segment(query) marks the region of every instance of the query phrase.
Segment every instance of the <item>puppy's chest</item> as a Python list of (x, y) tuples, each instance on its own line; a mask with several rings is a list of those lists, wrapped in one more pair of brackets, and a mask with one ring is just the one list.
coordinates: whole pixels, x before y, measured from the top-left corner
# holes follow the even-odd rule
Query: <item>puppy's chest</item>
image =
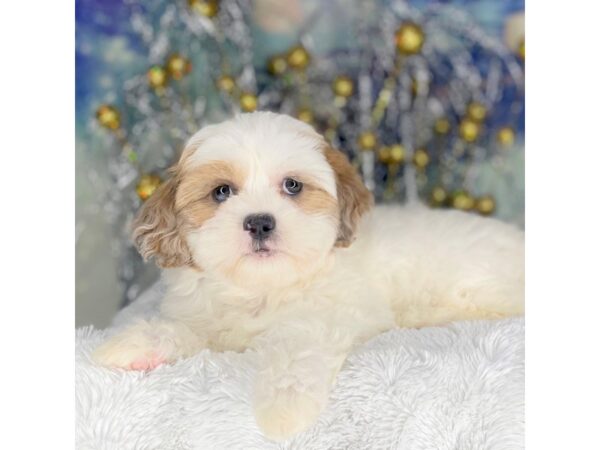
[(280, 326), (283, 322), (288, 323), (298, 320), (305, 320), (309, 317), (323, 317), (335, 307), (335, 298), (323, 292), (316, 292), (312, 289), (288, 292), (284, 295), (268, 295), (250, 298), (213, 298), (210, 303), (210, 307), (205, 310), (207, 314), (204, 321), (208, 329), (207, 336), (210, 348), (216, 351), (243, 351), (251, 347), (255, 338), (275, 326)]
[(243, 351), (252, 347), (254, 339), (274, 326), (279, 327), (284, 323), (293, 324), (297, 321), (316, 320), (328, 327), (335, 327), (337, 322), (357, 324), (378, 315), (375, 311), (382, 312), (381, 297), (357, 276), (341, 276), (336, 273), (319, 282), (300, 288), (259, 296), (252, 296), (231, 290), (224, 292), (207, 283), (198, 290), (192, 298), (171, 299), (168, 315), (184, 321), (194, 330), (205, 337), (209, 348), (216, 351)]
[(208, 319), (210, 323), (209, 346), (216, 351), (243, 351), (251, 347), (255, 338), (271, 328), (285, 321), (302, 320), (304, 316), (303, 312), (324, 309), (325, 305), (314, 302), (314, 298), (307, 297), (306, 293), (302, 295), (292, 295), (284, 299), (264, 297), (248, 300), (242, 300), (237, 303), (226, 302), (214, 307)]
[(267, 312), (266, 307), (263, 302), (257, 301), (256, 303), (246, 304), (232, 305), (228, 303), (216, 306), (207, 317), (207, 323), (209, 323), (208, 342), (210, 348), (216, 351), (243, 351), (250, 347), (254, 338), (267, 330), (276, 319), (276, 314)]

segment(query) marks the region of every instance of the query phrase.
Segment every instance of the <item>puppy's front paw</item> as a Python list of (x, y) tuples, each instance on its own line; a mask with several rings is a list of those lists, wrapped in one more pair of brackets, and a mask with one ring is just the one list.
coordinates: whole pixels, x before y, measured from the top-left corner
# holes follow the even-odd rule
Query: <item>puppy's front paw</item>
[(100, 365), (113, 368), (119, 368), (127, 370), (147, 371), (152, 370), (162, 364), (168, 362), (166, 358), (161, 357), (156, 351), (149, 349), (133, 348), (126, 348), (122, 345), (109, 341), (102, 345), (95, 350), (92, 356), (93, 360)]
[(99, 346), (92, 354), (92, 359), (101, 366), (131, 370), (149, 371), (162, 364), (174, 361), (174, 352), (163, 345), (151, 336), (143, 332), (127, 331), (123, 333), (115, 336)]
[(257, 399), (255, 403), (255, 415), (257, 423), (264, 434), (269, 438), (275, 440), (283, 440), (293, 435), (306, 429), (315, 422), (324, 405), (324, 402), (320, 402), (305, 393), (296, 391), (292, 388), (278, 389), (267, 397)]

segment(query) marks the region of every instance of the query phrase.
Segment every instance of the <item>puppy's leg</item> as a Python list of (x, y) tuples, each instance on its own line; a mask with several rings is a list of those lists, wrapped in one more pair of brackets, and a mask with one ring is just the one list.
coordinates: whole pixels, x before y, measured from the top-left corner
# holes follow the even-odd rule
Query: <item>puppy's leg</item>
[(332, 330), (328, 331), (322, 326), (297, 321), (289, 324), (282, 323), (258, 338), (256, 344), (261, 363), (255, 386), (253, 404), (257, 423), (266, 436), (275, 440), (285, 439), (307, 428), (314, 423), (326, 404), (336, 376), (347, 354), (350, 338), (342, 339)]
[(188, 326), (181, 322), (159, 318), (146, 321), (142, 320), (137, 322), (99, 346), (94, 352), (92, 357), (98, 364), (109, 367), (120, 368), (128, 370), (151, 370), (161, 364), (173, 362), (177, 359), (193, 355), (203, 348), (203, 340), (191, 330)]

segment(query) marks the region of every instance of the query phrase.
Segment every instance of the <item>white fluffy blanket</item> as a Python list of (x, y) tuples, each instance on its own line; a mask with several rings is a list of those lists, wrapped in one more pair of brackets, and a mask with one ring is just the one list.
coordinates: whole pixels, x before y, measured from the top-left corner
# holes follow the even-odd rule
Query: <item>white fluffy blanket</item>
[(314, 427), (284, 443), (274, 443), (263, 437), (254, 422), (249, 401), (251, 383), (256, 367), (253, 353), (215, 353), (204, 351), (192, 358), (146, 373), (109, 370), (94, 366), (89, 356), (94, 347), (107, 335), (132, 316), (151, 314), (155, 303), (154, 296), (141, 301), (123, 312), (116, 320), (117, 327), (105, 331), (83, 328), (76, 332), (76, 437), (78, 449), (303, 449), (398, 449), (415, 450), (496, 449), (507, 450), (524, 448), (524, 321), (520, 319), (485, 322), (462, 322), (445, 327), (416, 330), (392, 330), (373, 339), (350, 356), (343, 367), (327, 408)]

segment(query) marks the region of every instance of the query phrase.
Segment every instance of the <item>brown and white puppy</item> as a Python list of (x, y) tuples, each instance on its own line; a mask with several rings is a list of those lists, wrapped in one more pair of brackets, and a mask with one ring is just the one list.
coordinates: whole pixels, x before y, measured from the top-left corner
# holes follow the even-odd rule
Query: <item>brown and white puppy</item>
[(499, 318), (523, 313), (523, 232), (497, 221), (453, 211), (432, 211), (422, 207), (383, 206), (372, 208), (372, 197), (344, 155), (331, 147), (310, 126), (286, 116), (263, 112), (241, 115), (229, 121), (204, 128), (191, 138), (169, 181), (162, 185), (142, 207), (135, 224), (134, 237), (141, 253), (163, 267), (167, 290), (159, 317), (134, 324), (96, 349), (95, 359), (106, 366), (145, 371), (208, 348), (216, 351), (253, 349), (260, 361), (252, 403), (259, 427), (271, 438), (283, 439), (310, 426), (324, 407), (337, 373), (350, 350), (372, 336), (396, 326), (423, 327), (464, 319)]

